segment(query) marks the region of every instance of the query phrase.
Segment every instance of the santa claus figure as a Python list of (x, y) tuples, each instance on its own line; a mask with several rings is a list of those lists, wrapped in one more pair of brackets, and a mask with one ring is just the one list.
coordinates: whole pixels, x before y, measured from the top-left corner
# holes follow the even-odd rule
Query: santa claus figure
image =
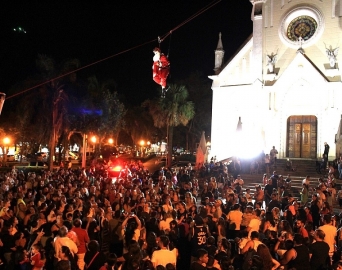
[(166, 56), (165, 55), (161, 53), (160, 49), (156, 47), (153, 51), (154, 53), (152, 71), (153, 69), (153, 80), (162, 87), (162, 97), (165, 97), (165, 94), (168, 89), (166, 85), (166, 80), (169, 73), (170, 63)]

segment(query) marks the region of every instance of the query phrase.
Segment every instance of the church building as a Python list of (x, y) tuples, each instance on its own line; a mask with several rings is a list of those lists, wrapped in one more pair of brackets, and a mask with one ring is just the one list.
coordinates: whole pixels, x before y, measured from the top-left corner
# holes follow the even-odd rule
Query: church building
[(251, 19), (253, 23), (253, 33), (228, 62), (224, 64), (224, 50), (220, 34), (217, 48), (215, 52), (215, 75), (209, 77), (212, 81), (213, 100), (212, 109), (211, 156), (215, 156), (218, 161), (234, 156), (251, 158), (263, 151), (268, 154), (273, 146), (278, 150), (278, 158), (320, 159), (323, 154), (325, 141), (330, 145), (329, 160), (333, 159), (342, 152), (338, 142), (342, 136), (341, 120), (342, 110), (342, 95), (341, 72), (339, 68), (339, 46), (342, 46), (342, 0), (251, 0)]

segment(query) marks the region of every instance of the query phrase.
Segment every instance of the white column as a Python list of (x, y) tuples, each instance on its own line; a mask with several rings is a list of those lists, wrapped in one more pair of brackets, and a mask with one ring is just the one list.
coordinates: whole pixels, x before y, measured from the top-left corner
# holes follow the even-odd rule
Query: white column
[(273, 20), (274, 6), (274, 0), (271, 0), (270, 9), (271, 9), (270, 16), (270, 27), (273, 27)]
[(263, 56), (262, 58), (263, 52), (263, 30), (262, 32), (263, 26), (263, 21), (262, 16), (256, 16), (254, 17), (253, 28), (253, 75), (254, 79), (258, 79), (262, 80), (262, 76)]
[(268, 26), (268, 7), (267, 4), (264, 8), (264, 15), (265, 13), (264, 18), (264, 27), (267, 28)]
[(332, 0), (332, 16), (331, 14), (332, 18), (335, 18), (336, 6), (336, 0)]

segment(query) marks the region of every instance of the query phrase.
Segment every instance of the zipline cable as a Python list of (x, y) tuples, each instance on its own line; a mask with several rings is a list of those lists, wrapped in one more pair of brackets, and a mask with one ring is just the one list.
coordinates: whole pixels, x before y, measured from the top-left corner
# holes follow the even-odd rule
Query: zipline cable
[(117, 56), (123, 54), (127, 52), (143, 46), (145, 45), (156, 41), (156, 39), (155, 39), (148, 41), (136, 46), (130, 48), (113, 55), (110, 56), (84, 66), (71, 71), (58, 76), (48, 80), (33, 87), (31, 87), (20, 92), (12, 95), (5, 99), (9, 99), (34, 89), (48, 83), (66, 76), (81, 70), (86, 68), (104, 61)]
[(173, 32), (187, 23), (203, 13), (209, 9), (216, 5), (223, 0), (215, 0), (209, 4), (201, 9), (193, 15), (191, 16), (187, 19), (162, 36), (157, 38), (160, 44), (166, 37), (167, 37), (173, 33), (171, 32)]
[[(71, 74), (102, 62), (130, 51), (151, 43), (157, 41), (159, 42), (159, 44), (168, 36), (172, 34), (172, 32), (178, 29), (201, 14), (204, 12), (217, 4), (223, 0), (216, 0), (211, 3), (205, 7), (201, 9), (193, 15), (171, 30), (162, 37), (145, 42), (138, 45), (125, 50), (94, 62), (84, 66), (68, 72), (43, 82), (39, 84), (12, 95), (6, 98), (6, 100), (17, 96), (25, 93), (53, 81), (64, 77)], [(170, 52), (170, 48), (169, 46), (169, 50)]]

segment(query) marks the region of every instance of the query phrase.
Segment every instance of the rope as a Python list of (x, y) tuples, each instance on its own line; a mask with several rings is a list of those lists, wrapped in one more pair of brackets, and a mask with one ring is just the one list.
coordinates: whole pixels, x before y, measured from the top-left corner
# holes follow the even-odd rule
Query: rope
[(170, 35), (169, 44), (167, 56), (169, 59), (171, 45), (171, 41), (172, 33)]
[(157, 38), (160, 39), (160, 43), (164, 41), (165, 38), (172, 34), (172, 32), (176, 30), (184, 25), (195, 18), (203, 13), (214, 6), (218, 4), (222, 0), (215, 0), (209, 4), (201, 9), (193, 15), (187, 19), (171, 30), (167, 33), (162, 36)]
[(44, 82), (34, 86), (12, 95), (5, 99), (9, 99), (29, 91), (46, 84), (55, 80), (66, 76), (76, 72), (94, 65), (109, 59), (120, 55), (132, 50), (136, 49), (145, 45), (156, 41), (156, 39), (154, 39), (149, 41), (148, 41), (141, 44), (122, 51), (118, 53), (89, 64), (71, 71), (58, 76), (52, 79), (50, 79)]
[[(158, 41), (160, 46), (161, 42), (163, 42), (165, 38), (172, 34), (172, 32), (178, 29), (187, 23), (206, 11), (214, 6), (220, 2), (222, 1), (220, 0), (214, 0), (214, 1), (205, 7), (200, 10), (190, 17), (174, 28), (167, 33), (162, 37), (157, 36), (159, 38), (155, 39), (142, 43), (141, 44), (122, 51), (113, 55), (107, 57), (94, 62), (66, 73), (63, 74), (43, 82), (39, 84), (12, 95), (6, 98), (7, 100), (22, 94), (39, 87), (44, 85), (55, 80), (59, 79), (76, 72), (97, 64), (107, 60), (125, 53), (143, 46), (153, 42)], [(170, 36), (170, 41), (169, 45), (168, 56), (170, 51), (171, 38)]]

